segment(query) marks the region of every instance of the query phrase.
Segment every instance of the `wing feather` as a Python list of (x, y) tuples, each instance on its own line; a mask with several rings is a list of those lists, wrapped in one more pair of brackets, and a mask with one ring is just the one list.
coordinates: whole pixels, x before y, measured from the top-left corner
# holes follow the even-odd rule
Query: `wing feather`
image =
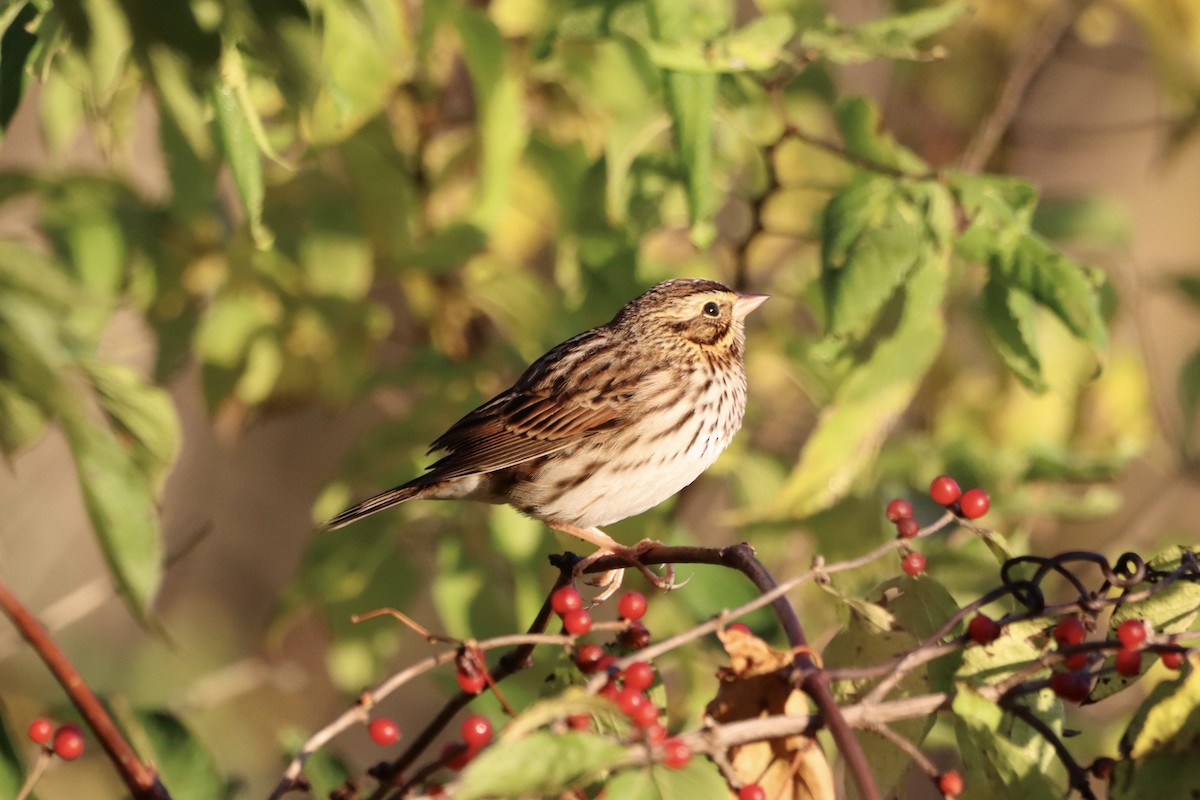
[(559, 345), (529, 367), (514, 386), (463, 417), (432, 444), (431, 451), (444, 451), (446, 455), (430, 467), (431, 475), (443, 479), (497, 471), (564, 450), (595, 434), (623, 428), (635, 422), (646, 399), (668, 384), (662, 371), (605, 356), (610, 354), (608, 330), (600, 327)]

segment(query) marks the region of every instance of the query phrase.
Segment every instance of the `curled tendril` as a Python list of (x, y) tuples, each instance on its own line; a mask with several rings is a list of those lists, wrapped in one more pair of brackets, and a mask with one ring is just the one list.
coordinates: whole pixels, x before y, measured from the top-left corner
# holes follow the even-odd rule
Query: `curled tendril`
[(1116, 587), (1123, 588), (1143, 582), (1147, 577), (1147, 568), (1145, 562), (1137, 553), (1127, 552), (1121, 555), (1110, 570), (1105, 563), (1101, 568), (1107, 580)]
[(1022, 579), (1018, 579), (1005, 582), (1005, 588), (1012, 597), (1033, 615), (1041, 613), (1045, 606), (1045, 597), (1039, 585), (1031, 581)]

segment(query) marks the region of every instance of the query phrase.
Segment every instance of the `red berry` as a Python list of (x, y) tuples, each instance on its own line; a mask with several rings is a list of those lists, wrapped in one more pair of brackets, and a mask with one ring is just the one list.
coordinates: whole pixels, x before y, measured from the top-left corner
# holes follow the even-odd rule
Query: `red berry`
[(1100, 757), (1095, 760), (1089, 768), (1089, 772), (1095, 777), (1104, 781), (1111, 781), (1113, 771), (1117, 762), (1111, 757)]
[(616, 697), (616, 701), (624, 713), (628, 716), (632, 716), (636, 710), (650, 702), (644, 693), (635, 689), (626, 688), (619, 691)]
[(633, 621), (640, 619), (645, 614), (647, 607), (647, 602), (645, 596), (639, 592), (635, 591), (629, 591), (622, 595), (618, 602), (618, 612), (620, 616), (626, 620)]
[(553, 611), (561, 617), (572, 611), (583, 608), (583, 599), (579, 592), (571, 586), (562, 586), (553, 592), (551, 596), (551, 607)]
[(595, 673), (598, 669), (601, 661), (606, 655), (602, 647), (598, 644), (591, 643), (580, 646), (575, 652), (574, 661), (576, 665), (583, 673), (588, 674)]
[(963, 777), (956, 771), (952, 770), (938, 775), (938, 790), (942, 793), (944, 797), (953, 798), (958, 798), (963, 792), (965, 787)]
[(916, 536), (920, 529), (919, 523), (911, 517), (900, 519), (896, 524), (897, 534), (899, 538), (912, 538)]
[(1139, 619), (1127, 619), (1119, 624), (1116, 633), (1118, 639), (1125, 648), (1137, 648), (1145, 641), (1148, 632), (1145, 623)]
[(665, 741), (667, 733), (665, 728), (660, 724), (657, 723), (645, 729), (645, 735), (647, 740), (653, 744), (658, 744)]
[(441, 759), (443, 764), (451, 770), (458, 771), (464, 768), (471, 760), (475, 754), (464, 742), (457, 742), (455, 743), (448, 743), (444, 746)]
[(923, 573), (926, 567), (926, 558), (923, 554), (913, 551), (903, 557), (901, 564), (903, 571), (910, 576), (915, 577)]
[(1077, 645), (1083, 642), (1086, 636), (1086, 629), (1083, 622), (1075, 617), (1066, 617), (1059, 621), (1054, 628), (1053, 637), (1060, 647)]
[(1161, 659), (1164, 666), (1173, 670), (1178, 670), (1182, 667), (1185, 657), (1183, 651), (1174, 650), (1161, 653)]
[(766, 800), (766, 791), (757, 784), (752, 783), (743, 785), (740, 789), (738, 795), (738, 800)]
[(462, 691), (468, 694), (475, 695), (481, 693), (486, 685), (486, 679), (482, 673), (469, 674), (459, 670), (456, 674), (456, 678), (458, 685)]
[(911, 519), (913, 516), (913, 509), (910, 502), (902, 498), (897, 498), (890, 501), (886, 508), (886, 516), (889, 521), (896, 523), (904, 519)]
[(687, 765), (691, 757), (691, 752), (689, 748), (685, 743), (678, 739), (669, 739), (662, 743), (662, 763), (666, 766), (673, 769), (680, 769)]
[(460, 733), (464, 742), (473, 750), (478, 750), (490, 742), (492, 737), (492, 725), (486, 716), (478, 715), (473, 715), (466, 718), (461, 725)]
[(29, 738), (34, 742), (40, 745), (44, 745), (50, 741), (54, 733), (54, 726), (52, 722), (45, 718), (37, 718), (30, 723), (28, 730)]
[(970, 620), (968, 627), (968, 634), (973, 641), (982, 645), (987, 645), (999, 638), (1001, 631), (1001, 625), (984, 614), (978, 614)]
[(618, 642), (624, 647), (629, 650), (638, 650), (647, 646), (651, 642), (651, 637), (649, 631), (641, 621), (632, 621), (623, 629), (618, 633), (617, 638)]
[(933, 480), (930, 487), (930, 497), (937, 503), (943, 506), (949, 506), (962, 496), (962, 491), (958, 483), (950, 476), (942, 475)]
[(1077, 671), (1056, 672), (1050, 676), (1049, 685), (1056, 695), (1065, 700), (1078, 703), (1086, 700), (1090, 693), (1091, 685), (1091, 676), (1085, 672)]
[(610, 679), (598, 692), (599, 696), (616, 702), (617, 697), (621, 690), (614, 681)]
[(589, 714), (574, 714), (567, 717), (567, 724), (572, 730), (581, 731), (588, 731), (591, 727), (591, 718)]
[(568, 633), (575, 636), (580, 636), (584, 635), (590, 631), (593, 625), (593, 621), (588, 610), (582, 608), (578, 608), (568, 612), (562, 618), (563, 629)]
[(618, 659), (615, 655), (609, 654), (605, 654), (600, 660), (597, 665), (597, 672), (607, 672), (612, 670)]
[(54, 734), (53, 745), (53, 752), (60, 758), (66, 761), (76, 760), (84, 752), (84, 737), (79, 727), (69, 723), (60, 726)]
[(629, 717), (638, 728), (647, 729), (658, 724), (660, 713), (659, 709), (653, 702), (646, 702), (638, 707), (632, 712), (628, 714)]
[(1066, 658), (1064, 663), (1067, 670), (1081, 670), (1088, 666), (1089, 658), (1089, 654), (1085, 651), (1081, 651), (1070, 655)]
[(384, 717), (379, 717), (371, 721), (368, 727), (369, 734), (374, 742), (381, 746), (388, 746), (397, 742), (400, 737), (400, 730), (396, 722), (391, 719)]
[(1116, 669), (1119, 675), (1129, 678), (1137, 676), (1141, 670), (1141, 655), (1140, 651), (1134, 648), (1123, 647), (1116, 655), (1114, 660)]
[(752, 631), (747, 624), (740, 622), (735, 622), (728, 625), (725, 630), (728, 632), (739, 632), (746, 635), (752, 635)]
[(990, 507), (990, 498), (986, 492), (977, 488), (972, 488), (964, 493), (959, 500), (960, 511), (962, 516), (970, 520), (978, 519), (986, 514)]
[(655, 675), (654, 669), (648, 662), (639, 661), (631, 664), (624, 670), (624, 687), (642, 691), (648, 689), (653, 683)]

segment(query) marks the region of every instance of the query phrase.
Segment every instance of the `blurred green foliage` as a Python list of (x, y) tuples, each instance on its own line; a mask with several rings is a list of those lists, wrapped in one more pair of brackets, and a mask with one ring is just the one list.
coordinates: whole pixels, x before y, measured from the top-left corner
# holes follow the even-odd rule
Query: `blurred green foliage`
[[(1068, 239), (1120, 244), (1120, 215), (1090, 200), (1039, 205), (1037, 187), (1017, 177), (954, 171), (896, 141), (869, 100), (836, 92), (833, 66), (879, 59), (930, 61), (970, 10), (964, 1), (903, 9), (857, 26), (837, 21), (816, 0), (772, 0), (751, 13), (729, 0), (515, 0), (402, 3), (391, 0), (93, 0), (0, 2), (0, 123), (7, 125), (21, 102), (35, 102), (52, 162), (84, 142), (100, 151), (107, 169), (0, 173), (0, 201), (36, 197), (37, 237), (0, 242), (0, 446), (12, 456), (54, 423), (66, 433), (95, 531), (129, 608), (147, 617), (163, 575), (156, 495), (179, 450), (179, 427), (163, 386), (185, 365), (199, 369), (208, 410), (232, 428), (282, 405), (374, 403), (400, 409), (368, 434), (317, 504), (314, 519), (325, 519), (353, 497), (417, 475), (427, 442), (558, 340), (602, 322), (651, 283), (676, 275), (704, 275), (776, 296), (750, 323), (748, 360), (751, 400), (745, 432), (704, 483), (732, 488), (717, 517), (786, 571), (817, 548), (831, 556), (857, 554), (880, 534), (879, 501), (947, 471), (994, 492), (995, 526), (1017, 529), (1034, 514), (1090, 516), (1112, 510), (1109, 494), (1079, 503), (1072, 484), (1111, 477), (1143, 450), (1150, 435), (1146, 379), (1135, 355), (1107, 344), (1115, 298), (1103, 272), (1061, 249)], [(330, 674), (348, 691), (372, 681), (397, 648), (398, 634), (348, 625), (349, 613), (411, 602), (420, 576), (433, 570), (432, 597), (448, 634), (479, 637), (523, 628), (543, 596), (548, 533), (510, 511), (426, 504), (369, 519), (335, 539), (316, 539), (282, 605), (281, 628), (313, 609), (330, 625)], [(97, 357), (101, 336), (116, 315), (132, 313), (145, 322), (157, 353), (149, 376)], [(734, 604), (747, 588), (716, 575), (661, 612), (693, 620)], [(682, 541), (702, 526), (667, 504), (614, 532)], [(172, 766), (185, 772), (208, 762), (174, 746), (188, 732), (170, 720), (144, 716), (144, 731), (165, 730)], [(1190, 420), (1196, 416), (1200, 369), (1192, 359), (1180, 389)], [(994, 556), (981, 546), (945, 556), (990, 575)], [(145, 161), (154, 164), (154, 190), (131, 177)], [(962, 569), (951, 590), (979, 588)], [(800, 524), (816, 544), (796, 545)]]

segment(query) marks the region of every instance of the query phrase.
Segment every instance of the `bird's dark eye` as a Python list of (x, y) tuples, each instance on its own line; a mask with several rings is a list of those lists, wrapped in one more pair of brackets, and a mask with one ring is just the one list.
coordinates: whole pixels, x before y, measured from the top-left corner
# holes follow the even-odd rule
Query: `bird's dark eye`
[(712, 301), (709, 301), (704, 305), (703, 310), (704, 315), (713, 318), (719, 316), (720, 310), (718, 304)]

